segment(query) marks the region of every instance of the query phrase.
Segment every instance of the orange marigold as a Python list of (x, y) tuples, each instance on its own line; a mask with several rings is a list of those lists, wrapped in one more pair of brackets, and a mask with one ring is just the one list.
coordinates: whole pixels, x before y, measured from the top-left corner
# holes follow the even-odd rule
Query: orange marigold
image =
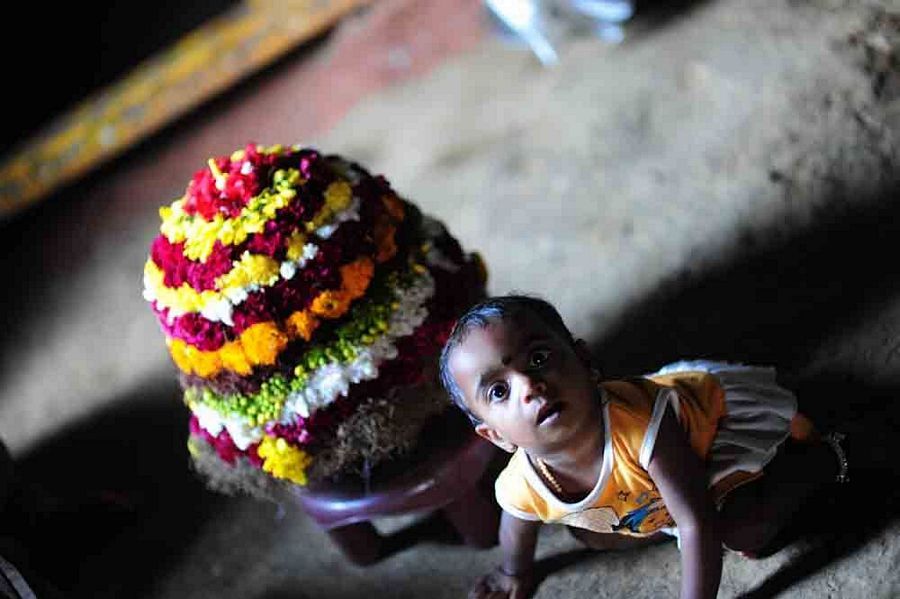
[(170, 354), (178, 367), (183, 371), (189, 374), (196, 374), (202, 377), (209, 377), (219, 372), (222, 368), (222, 363), (217, 351), (212, 351), (208, 352), (199, 350), (180, 340), (175, 339), (170, 346)]
[(206, 352), (186, 345), (186, 352), (196, 374), (204, 378), (212, 376), (218, 373), (222, 368), (222, 363), (217, 351)]
[(310, 308), (313, 313), (321, 317), (332, 319), (338, 318), (346, 313), (349, 308), (350, 303), (350, 299), (345, 292), (341, 291), (330, 290), (320, 293), (313, 301)]
[(255, 324), (243, 331), (240, 337), (240, 341), (244, 353), (252, 365), (269, 365), (274, 364), (279, 353), (284, 349), (288, 342), (287, 336), (272, 322), (264, 322)]
[(319, 324), (319, 320), (307, 311), (297, 311), (290, 315), (286, 322), (287, 330), (291, 337), (295, 338), (300, 337), (307, 341), (310, 341), (314, 332)]
[(189, 359), (184, 350), (185, 343), (179, 339), (167, 339), (167, 343), (170, 355), (178, 368), (187, 374), (191, 374), (193, 370)]
[(251, 374), (252, 370), (252, 365), (248, 360), (240, 341), (229, 341), (218, 350), (224, 367), (237, 373), (245, 376)]
[(342, 279), (342, 290), (348, 295), (350, 300), (353, 300), (363, 296), (374, 274), (374, 265), (371, 259), (367, 257), (361, 257), (355, 261), (345, 265), (340, 268)]

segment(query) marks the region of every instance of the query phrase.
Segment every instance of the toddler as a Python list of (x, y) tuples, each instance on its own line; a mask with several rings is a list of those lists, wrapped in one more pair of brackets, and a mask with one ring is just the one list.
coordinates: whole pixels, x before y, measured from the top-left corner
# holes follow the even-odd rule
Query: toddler
[(775, 383), (775, 369), (702, 361), (674, 363), (649, 376), (602, 382), (583, 341), (574, 339), (554, 307), (540, 299), (507, 295), (479, 303), (458, 320), (441, 354), (441, 381), (456, 404), (470, 417), (478, 434), (513, 455), (495, 483), (496, 498), (503, 511), (499, 530), (504, 562), (477, 582), (471, 596), (525, 598), (534, 590), (533, 562), (538, 530), (541, 522), (567, 524), (578, 539), (595, 549), (621, 548), (658, 541), (667, 534), (678, 537), (682, 564), (681, 597), (686, 598), (715, 597), (720, 582), (723, 546), (746, 553), (758, 552), (766, 546), (806, 497), (828, 480), (846, 481), (846, 460), (837, 435), (819, 436), (807, 418), (797, 412), (795, 396)]

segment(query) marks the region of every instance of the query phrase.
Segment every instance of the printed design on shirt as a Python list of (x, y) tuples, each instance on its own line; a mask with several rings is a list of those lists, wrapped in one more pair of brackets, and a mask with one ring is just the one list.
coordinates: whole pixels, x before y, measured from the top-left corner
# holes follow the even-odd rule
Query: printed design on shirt
[(615, 531), (626, 530), (633, 533), (644, 533), (656, 529), (652, 525), (657, 523), (658, 518), (652, 517), (658, 513), (665, 510), (665, 505), (661, 499), (657, 499), (643, 505), (638, 508), (628, 512), (614, 529)]
[(613, 533), (619, 525), (619, 519), (613, 507), (599, 507), (589, 508), (582, 511), (567, 514), (558, 520), (559, 523), (586, 529), (602, 533)]
[[(601, 533), (619, 533), (643, 535), (654, 533), (662, 528), (671, 527), (675, 525), (659, 493), (652, 491), (645, 491), (638, 493), (625, 492), (636, 497), (633, 502), (622, 502), (617, 508), (610, 506), (598, 506), (567, 514), (555, 521), (559, 523), (586, 529)], [(620, 497), (623, 493), (619, 492), (616, 497)], [(624, 512), (621, 518), (617, 515)]]

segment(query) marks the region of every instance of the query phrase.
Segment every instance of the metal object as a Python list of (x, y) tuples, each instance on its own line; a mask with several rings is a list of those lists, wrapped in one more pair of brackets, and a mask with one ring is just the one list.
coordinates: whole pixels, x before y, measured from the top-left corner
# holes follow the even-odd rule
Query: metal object
[(632, 0), (567, 0), (570, 10), (594, 21), (594, 31), (596, 36), (605, 41), (612, 43), (618, 43), (624, 40), (625, 35), (623, 24), (634, 15), (634, 4)]
[(555, 49), (548, 39), (540, 24), (540, 14), (538, 0), (485, 0), (485, 6), (514, 33), (525, 41), (541, 63), (545, 66), (555, 65), (558, 61), (558, 56)]
[(570, 6), (576, 11), (584, 15), (603, 22), (610, 23), (622, 23), (630, 19), (634, 13), (634, 8), (632, 0), (569, 0)]
[(848, 468), (848, 461), (842, 443), (846, 437), (845, 433), (833, 432), (823, 436), (823, 441), (831, 447), (837, 457), (838, 463), (839, 471), (835, 478), (836, 483), (845, 483), (849, 482)]

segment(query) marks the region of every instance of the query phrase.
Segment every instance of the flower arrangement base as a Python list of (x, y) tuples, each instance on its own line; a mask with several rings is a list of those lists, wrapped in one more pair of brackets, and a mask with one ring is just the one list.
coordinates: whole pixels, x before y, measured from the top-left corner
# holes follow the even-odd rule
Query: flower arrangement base
[(360, 478), (310, 487), (292, 487), (288, 493), (301, 507), (329, 536), (349, 560), (358, 565), (369, 565), (386, 556), (388, 544), (371, 523), (374, 518), (440, 509), (465, 543), (474, 547), (487, 548), (496, 544), (499, 522), (499, 508), (481, 483), (488, 468), (498, 455), (496, 448), (476, 435), (466, 423), (460, 424), (458, 414), (448, 412), (423, 431), (422, 442), (414, 458), (391, 464), (390, 469), (374, 470), (368, 479)]

